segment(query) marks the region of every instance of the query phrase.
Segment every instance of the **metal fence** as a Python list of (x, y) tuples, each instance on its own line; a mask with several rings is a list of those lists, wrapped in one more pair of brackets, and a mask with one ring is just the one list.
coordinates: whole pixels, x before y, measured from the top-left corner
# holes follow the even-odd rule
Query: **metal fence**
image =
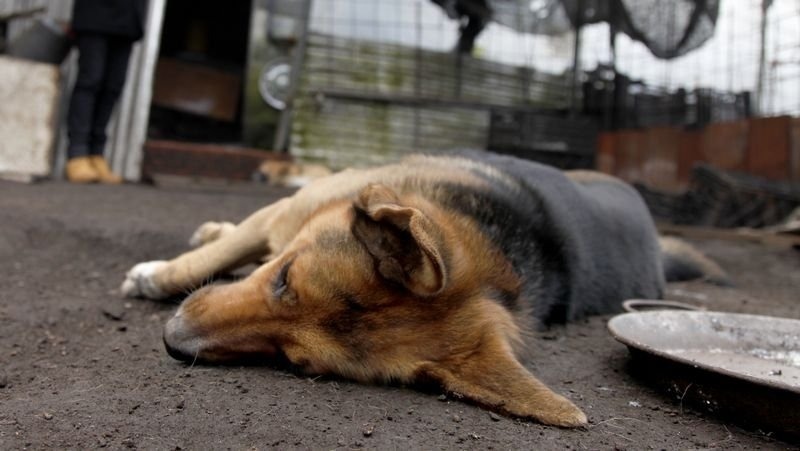
[[(568, 111), (593, 120), (595, 129), (623, 129), (662, 126), (701, 128), (711, 123), (782, 114), (800, 114), (800, 3), (794, 0), (775, 0), (763, 16), (761, 0), (722, 0), (715, 35), (700, 48), (683, 57), (667, 61), (657, 59), (624, 35), (618, 35), (612, 55), (607, 24), (584, 26), (578, 60), (581, 71), (577, 80), (572, 78), (575, 44), (575, 34), (544, 36), (522, 33), (491, 23), (477, 38), (472, 55), (459, 57), (453, 50), (458, 42), (459, 23), (450, 19), (430, 0), (314, 0), (310, 16), (308, 42), (292, 132), (291, 149), (300, 157), (330, 161), (335, 166), (363, 165), (398, 157), (408, 152), (463, 146), (505, 149), (509, 139), (493, 134), (498, 130), (511, 130), (498, 119), (513, 117), (529, 125), (534, 117), (554, 124)], [(553, 136), (525, 134), (531, 139), (525, 144), (515, 140), (514, 153), (546, 158), (536, 141), (553, 142)], [(580, 135), (593, 128), (577, 127), (574, 122), (559, 122), (558, 148), (576, 149), (569, 135)], [(759, 39), (762, 17), (765, 21), (764, 64), (760, 65)]]
[[(594, 25), (584, 29), (581, 63), (584, 68), (591, 70), (599, 64), (607, 64), (614, 58), (617, 70), (629, 78), (666, 92), (705, 90), (735, 94), (751, 92), (752, 112), (760, 116), (800, 115), (800, 3), (796, 0), (721, 0), (714, 35), (698, 49), (682, 57), (672, 60), (660, 60), (654, 57), (642, 46), (621, 35), (617, 38), (616, 57), (612, 58), (608, 37), (608, 26)], [(763, 46), (763, 64), (761, 57), (761, 40), (762, 20), (764, 33)], [(770, 5), (764, 14), (762, 9), (765, 4)]]

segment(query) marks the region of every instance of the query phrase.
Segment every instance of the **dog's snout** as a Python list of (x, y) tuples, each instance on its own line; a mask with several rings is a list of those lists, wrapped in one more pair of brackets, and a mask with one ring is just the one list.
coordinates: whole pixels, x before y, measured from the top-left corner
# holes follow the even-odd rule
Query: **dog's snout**
[(187, 333), (183, 318), (180, 309), (177, 314), (167, 322), (164, 329), (163, 340), (167, 353), (172, 357), (178, 360), (187, 361), (194, 360), (197, 356), (198, 349), (190, 349), (189, 344), (193, 342)]

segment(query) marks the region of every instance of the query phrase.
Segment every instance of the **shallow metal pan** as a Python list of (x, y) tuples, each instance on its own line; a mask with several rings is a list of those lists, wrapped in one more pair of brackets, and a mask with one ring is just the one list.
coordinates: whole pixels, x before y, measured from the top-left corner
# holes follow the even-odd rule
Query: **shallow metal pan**
[(742, 424), (800, 440), (800, 320), (741, 314), (697, 311), (667, 311), (628, 312), (609, 320), (608, 327), (613, 336), (628, 347), (632, 356), (632, 369), (637, 375), (655, 383), (681, 401), (723, 416)]

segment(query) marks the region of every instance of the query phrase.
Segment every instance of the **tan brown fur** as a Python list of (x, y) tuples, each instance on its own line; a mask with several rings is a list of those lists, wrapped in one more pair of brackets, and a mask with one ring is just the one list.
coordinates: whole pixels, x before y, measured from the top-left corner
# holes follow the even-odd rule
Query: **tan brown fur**
[(606, 183), (625, 184), (622, 180), (604, 173), (596, 171), (584, 170), (570, 170), (563, 173), (571, 180), (581, 183), (595, 183), (602, 182)]
[(290, 187), (299, 187), (304, 186), (317, 179), (328, 176), (333, 172), (327, 167), (320, 164), (312, 164), (293, 161), (281, 160), (266, 160), (259, 167), (259, 171), (266, 177), (267, 181), (270, 185)]
[[(679, 270), (673, 272), (681, 272), (689, 273), (690, 277), (676, 277), (672, 280), (685, 280), (692, 278), (701, 277), (710, 282), (719, 285), (728, 286), (732, 284), (731, 280), (725, 271), (715, 262), (686, 242), (674, 237), (664, 236), (659, 238), (659, 244), (665, 259), (666, 266), (670, 266)], [(668, 279), (670, 276), (671, 268), (666, 268)]]

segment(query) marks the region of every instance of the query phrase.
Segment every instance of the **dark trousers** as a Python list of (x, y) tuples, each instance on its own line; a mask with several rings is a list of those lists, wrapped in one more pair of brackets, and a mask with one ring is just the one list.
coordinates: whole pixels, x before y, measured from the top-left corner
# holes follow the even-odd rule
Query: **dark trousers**
[(82, 33), (77, 36), (77, 45), (79, 52), (79, 65), (77, 77), (70, 102), (67, 121), (69, 144), (67, 152), (69, 158), (91, 155), (103, 155), (107, 138), (106, 129), (114, 107), (124, 86), (132, 44), (131, 39), (109, 35)]

